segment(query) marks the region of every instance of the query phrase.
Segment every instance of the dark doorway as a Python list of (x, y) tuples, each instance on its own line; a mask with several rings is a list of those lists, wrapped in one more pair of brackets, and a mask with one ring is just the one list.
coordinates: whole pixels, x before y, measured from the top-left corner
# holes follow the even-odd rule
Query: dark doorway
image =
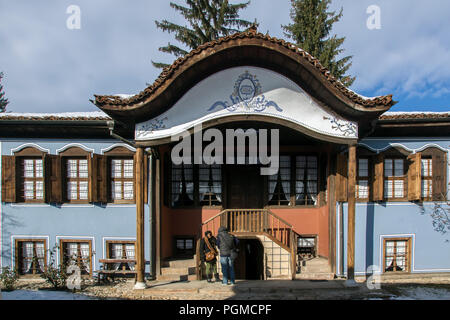
[(239, 248), (239, 253), (238, 257), (235, 262), (236, 279), (241, 280), (264, 280), (264, 249), (260, 241), (256, 239), (240, 239)]
[(227, 209), (258, 209), (263, 207), (263, 177), (260, 173), (260, 166), (246, 165), (235, 165), (231, 166), (227, 166)]

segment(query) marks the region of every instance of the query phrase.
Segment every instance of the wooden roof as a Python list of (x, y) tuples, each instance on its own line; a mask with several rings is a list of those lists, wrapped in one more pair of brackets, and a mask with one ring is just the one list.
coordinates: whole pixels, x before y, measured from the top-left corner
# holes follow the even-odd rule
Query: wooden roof
[(353, 120), (372, 120), (388, 110), (396, 103), (390, 95), (368, 98), (359, 95), (347, 88), (320, 64), (319, 60), (293, 44), (258, 32), (254, 28), (246, 32), (238, 33), (203, 44), (185, 56), (176, 60), (170, 67), (164, 69), (156, 81), (140, 93), (129, 97), (123, 97), (112, 95), (95, 95), (95, 105), (113, 118), (126, 123), (142, 122), (156, 117), (168, 109), (174, 104), (191, 88), (197, 83), (214, 73), (232, 67), (249, 65), (270, 69), (286, 76), (295, 82), (312, 96), (328, 105), (341, 115)]

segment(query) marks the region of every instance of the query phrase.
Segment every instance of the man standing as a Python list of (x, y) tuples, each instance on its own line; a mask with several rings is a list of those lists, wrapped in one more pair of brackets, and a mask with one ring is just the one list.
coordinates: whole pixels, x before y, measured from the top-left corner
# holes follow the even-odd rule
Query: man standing
[(220, 253), (220, 261), (222, 269), (223, 276), (222, 285), (235, 285), (235, 280), (234, 261), (237, 257), (238, 248), (239, 240), (228, 232), (228, 229), (224, 227), (220, 227), (218, 232), (217, 241), (217, 245), (219, 249)]
[(217, 272), (217, 261), (216, 257), (217, 253), (216, 242), (216, 238), (213, 236), (211, 231), (205, 231), (205, 237), (201, 240), (200, 245), (200, 253), (201, 261), (205, 263), (206, 267), (206, 274), (208, 282), (212, 282), (213, 276), (215, 276), (215, 281), (218, 282), (220, 281), (219, 275)]

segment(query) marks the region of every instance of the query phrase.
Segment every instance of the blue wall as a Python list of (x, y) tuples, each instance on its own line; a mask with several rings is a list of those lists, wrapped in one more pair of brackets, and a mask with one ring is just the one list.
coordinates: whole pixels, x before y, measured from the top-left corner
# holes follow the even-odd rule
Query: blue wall
[[(44, 204), (29, 205), (21, 204), (9, 204), (1, 203), (1, 267), (10, 266), (15, 263), (12, 255), (15, 238), (28, 238), (33, 237), (47, 239), (47, 246), (49, 250), (59, 243), (59, 239), (82, 239), (92, 240), (92, 249), (95, 254), (93, 258), (93, 269), (97, 271), (100, 267), (98, 260), (106, 258), (106, 250), (105, 246), (106, 240), (136, 240), (136, 205), (110, 205), (102, 206), (98, 204), (88, 204), (78, 205), (70, 204), (59, 206)], [(73, 143), (78, 143), (98, 154), (110, 147), (119, 143), (115, 140), (80, 140), (76, 141), (54, 140), (2, 140), (1, 145), (1, 155), (11, 155), (11, 151), (27, 143), (32, 143), (44, 149), (48, 149), (50, 154), (57, 154), (57, 150)], [(150, 212), (149, 205), (145, 205), (145, 252), (146, 260), (150, 261)], [(147, 262), (146, 271), (150, 273), (150, 267)]]
[[(383, 239), (391, 237), (412, 237), (411, 273), (450, 272), (450, 233), (443, 234), (435, 230), (432, 217), (430, 216), (435, 204), (430, 202), (423, 204), (423, 208), (419, 205), (409, 202), (389, 202), (385, 203), (357, 203), (356, 208), (355, 233), (355, 275), (366, 275), (367, 268), (372, 265), (378, 266), (380, 271), (383, 267)], [(392, 145), (405, 148), (409, 151), (418, 152), (429, 146), (438, 146), (448, 152), (450, 140), (446, 139), (391, 139), (387, 140), (377, 139), (363, 140), (361, 144), (369, 147), (375, 151), (382, 151)], [(346, 274), (346, 261), (348, 205), (344, 203), (344, 225), (340, 226), (339, 204), (336, 211), (337, 230), (336, 234), (337, 264), (339, 274), (340, 256), (340, 242), (339, 231), (342, 226), (344, 233), (344, 274)]]

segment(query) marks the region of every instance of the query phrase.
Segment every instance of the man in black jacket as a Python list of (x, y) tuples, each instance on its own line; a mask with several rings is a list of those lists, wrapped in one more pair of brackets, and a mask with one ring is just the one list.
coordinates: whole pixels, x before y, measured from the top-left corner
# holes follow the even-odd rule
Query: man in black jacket
[[(221, 280), (217, 271), (217, 260), (215, 255), (214, 260), (206, 261), (206, 254), (212, 251), (210, 250), (212, 249), (214, 253), (217, 253), (216, 238), (213, 236), (211, 231), (205, 231), (205, 238), (202, 238), (200, 245), (200, 257), (201, 261), (205, 263), (206, 267), (206, 274), (208, 282), (212, 282), (213, 274), (215, 277), (215, 281), (218, 282)], [(207, 245), (206, 240), (209, 242), (210, 246)]]
[[(220, 227), (218, 231), (217, 246), (220, 251), (220, 261), (222, 269), (223, 277), (222, 284), (226, 285), (230, 284), (234, 286), (235, 282), (234, 261), (237, 257), (238, 248), (239, 240), (228, 232), (228, 229), (224, 227)], [(229, 279), (230, 283), (227, 283)]]

